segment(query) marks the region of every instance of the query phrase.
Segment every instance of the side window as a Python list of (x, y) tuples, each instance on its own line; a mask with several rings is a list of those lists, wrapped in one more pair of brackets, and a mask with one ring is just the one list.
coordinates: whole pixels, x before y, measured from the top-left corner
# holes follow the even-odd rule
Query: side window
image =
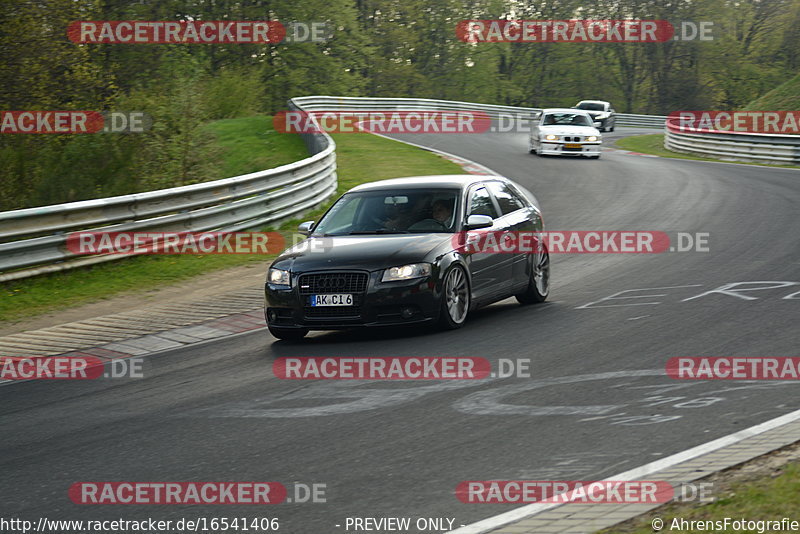
[(494, 218), (498, 217), (496, 210), (488, 192), (485, 187), (480, 187), (472, 192), (470, 196), (469, 208), (468, 215), (486, 215)]
[(511, 213), (525, 207), (523, 203), (512, 191), (508, 186), (500, 182), (491, 182), (487, 185), (491, 190), (497, 201), (504, 216), (505, 215)]
[(507, 186), (509, 191), (512, 195), (520, 204), (523, 208), (527, 208), (531, 207), (531, 202), (526, 196), (522, 194), (518, 188), (511, 186)]

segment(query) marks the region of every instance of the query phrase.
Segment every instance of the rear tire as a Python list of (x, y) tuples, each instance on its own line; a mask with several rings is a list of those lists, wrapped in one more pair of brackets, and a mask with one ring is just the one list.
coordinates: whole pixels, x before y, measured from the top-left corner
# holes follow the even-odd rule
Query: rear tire
[(514, 296), (519, 303), (525, 305), (541, 303), (545, 301), (549, 294), (550, 263), (549, 256), (549, 252), (545, 249), (543, 255), (532, 255), (532, 261), (537, 263), (532, 266), (528, 286), (524, 292)]
[(466, 273), (464, 269), (458, 265), (453, 265), (445, 274), (443, 278), (440, 310), (439, 325), (442, 329), (449, 330), (461, 328), (465, 322), (469, 311), (470, 301), (470, 291)]
[(310, 330), (303, 328), (297, 329), (279, 328), (271, 326), (268, 326), (269, 332), (275, 337), (282, 340), (293, 341), (297, 341), (303, 339), (307, 334)]

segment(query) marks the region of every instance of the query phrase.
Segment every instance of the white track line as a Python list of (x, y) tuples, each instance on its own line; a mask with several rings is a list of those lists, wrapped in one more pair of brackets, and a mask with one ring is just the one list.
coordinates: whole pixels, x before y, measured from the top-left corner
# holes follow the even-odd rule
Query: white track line
[[(790, 413), (698, 446), (659, 460), (644, 465), (611, 477), (604, 480), (619, 481), (640, 480), (645, 476), (706, 454), (800, 419), (800, 409)], [(538, 513), (558, 507), (569, 503), (533, 503), (465, 526), (451, 531), (447, 534), (479, 534), (488, 532)]]

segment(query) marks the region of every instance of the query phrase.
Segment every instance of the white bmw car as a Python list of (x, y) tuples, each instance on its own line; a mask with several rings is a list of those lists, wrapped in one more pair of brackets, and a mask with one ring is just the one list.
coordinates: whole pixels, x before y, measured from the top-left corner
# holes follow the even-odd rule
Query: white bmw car
[(564, 155), (583, 156), (595, 159), (600, 157), (602, 135), (596, 127), (599, 123), (593, 121), (590, 115), (585, 111), (569, 108), (551, 108), (543, 110), (532, 126), (529, 139), (529, 149), (532, 154), (545, 155)]

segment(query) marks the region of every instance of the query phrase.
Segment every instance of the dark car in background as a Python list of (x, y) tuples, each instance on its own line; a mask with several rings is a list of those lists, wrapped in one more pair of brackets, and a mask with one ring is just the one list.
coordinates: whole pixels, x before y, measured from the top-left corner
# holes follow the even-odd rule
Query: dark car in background
[(463, 326), (470, 310), (514, 295), (522, 304), (544, 302), (549, 292), (549, 256), (545, 248), (529, 253), (488, 252), (458, 245), (460, 237), (468, 230), (542, 232), (543, 221), (535, 199), (531, 193), (509, 180), (499, 176), (447, 175), (391, 179), (361, 185), (345, 193), (316, 223), (309, 221), (299, 226), (308, 238), (283, 252), (269, 268), (265, 289), (267, 326), (274, 336), (283, 339), (300, 339), (311, 330), (329, 330), (368, 326), (387, 326), (436, 323), (447, 330)]
[(598, 129), (602, 132), (609, 131), (614, 132), (616, 117), (615, 111), (609, 102), (597, 100), (583, 100), (572, 108), (584, 110), (589, 113), (593, 121), (601, 123)]

